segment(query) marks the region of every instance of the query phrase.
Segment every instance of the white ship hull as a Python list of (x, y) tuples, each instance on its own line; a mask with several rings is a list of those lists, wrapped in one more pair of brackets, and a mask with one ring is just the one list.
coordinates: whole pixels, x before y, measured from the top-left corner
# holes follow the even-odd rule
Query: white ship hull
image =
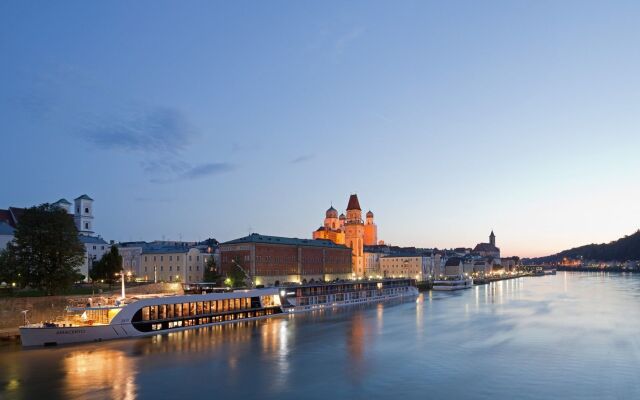
[(300, 306), (297, 305), (287, 309), (286, 311), (290, 313), (297, 313), (329, 308), (349, 306), (360, 304), (377, 303), (395, 299), (408, 298), (416, 298), (419, 294), (418, 288), (413, 287), (408, 287), (407, 293), (397, 293), (371, 297), (329, 302), (325, 303)]
[(439, 280), (434, 282), (432, 290), (437, 291), (451, 291), (469, 289), (473, 287), (473, 279), (469, 278), (464, 279), (454, 280)]

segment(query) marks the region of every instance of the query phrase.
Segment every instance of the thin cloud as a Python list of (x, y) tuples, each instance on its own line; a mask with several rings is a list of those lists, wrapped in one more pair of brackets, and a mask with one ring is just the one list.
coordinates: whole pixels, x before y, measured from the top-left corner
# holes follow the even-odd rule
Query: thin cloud
[(228, 163), (218, 162), (220, 163), (208, 163), (194, 166), (181, 175), (182, 177), (188, 179), (194, 179), (223, 173), (231, 171), (234, 169), (234, 166)]
[(362, 35), (366, 30), (362, 27), (355, 27), (350, 30), (339, 37), (337, 39), (335, 43), (335, 50), (337, 55), (342, 54), (347, 47), (354, 41)]
[(315, 156), (316, 155), (310, 154), (306, 155), (302, 155), (290, 161), (292, 162), (289, 163), (296, 164), (297, 164), (305, 162), (312, 160)]
[(176, 154), (186, 149), (192, 142), (195, 135), (195, 131), (182, 113), (177, 109), (159, 107), (126, 119), (113, 118), (110, 122), (103, 123), (99, 122), (94, 122), (85, 127), (82, 133), (88, 142), (102, 149), (112, 149), (132, 151), (141, 151), (166, 154)]
[(214, 162), (212, 163), (207, 163), (192, 165), (185, 164), (175, 169), (146, 170), (147, 172), (154, 173), (160, 173), (160, 175), (149, 180), (150, 182), (159, 184), (170, 183), (179, 181), (192, 180), (226, 173), (235, 170), (236, 167), (232, 164), (224, 162)]

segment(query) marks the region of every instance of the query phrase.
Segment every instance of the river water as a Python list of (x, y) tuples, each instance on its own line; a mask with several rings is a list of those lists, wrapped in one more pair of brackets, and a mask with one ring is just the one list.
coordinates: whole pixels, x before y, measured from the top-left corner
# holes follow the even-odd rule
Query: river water
[(454, 293), (424, 293), (415, 301), (378, 304), (284, 317), (144, 338), (58, 348), (22, 350), (17, 346), (4, 344), (0, 349), (0, 398), (5, 399), (134, 399), (195, 398), (244, 399), (489, 399), (640, 399), (640, 275), (560, 272), (556, 276), (532, 277), (503, 281)]

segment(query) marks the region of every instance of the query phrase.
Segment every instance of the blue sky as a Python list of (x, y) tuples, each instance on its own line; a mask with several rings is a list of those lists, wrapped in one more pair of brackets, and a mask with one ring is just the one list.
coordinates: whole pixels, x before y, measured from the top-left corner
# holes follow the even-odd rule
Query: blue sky
[(87, 193), (95, 199), (95, 230), (108, 240), (234, 238), (252, 232), (306, 238), (318, 226), (331, 202), (342, 211), (351, 192), (358, 193), (362, 207), (375, 211), (380, 238), (392, 244), (431, 247), (474, 246), (494, 228), (504, 255), (544, 255), (575, 245), (613, 240), (638, 229), (640, 218), (640, 46), (640, 2), (514, 1), (211, 2), (4, 2), (0, 3), (0, 105), (3, 181), (0, 187), (0, 207), (32, 205)]

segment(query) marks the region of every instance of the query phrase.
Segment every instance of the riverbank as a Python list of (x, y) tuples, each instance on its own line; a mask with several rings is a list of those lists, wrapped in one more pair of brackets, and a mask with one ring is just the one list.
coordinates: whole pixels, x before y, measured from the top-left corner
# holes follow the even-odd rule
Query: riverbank
[[(49, 321), (55, 319), (64, 314), (66, 308), (70, 301), (87, 298), (87, 295), (68, 295), (64, 296), (26, 297), (0, 297), (0, 339), (13, 336), (13, 332), (17, 332), (19, 326), (24, 325), (25, 319), (24, 311), (27, 311), (26, 316), (27, 320), (31, 322)], [(127, 288), (127, 295), (160, 293), (169, 294), (183, 294), (182, 286), (178, 284), (162, 283), (157, 283), (131, 288)], [(107, 293), (103, 293), (96, 296), (111, 296), (119, 294), (119, 290)]]
[(637, 274), (640, 270), (636, 269), (631, 269), (623, 267), (608, 267), (602, 268), (596, 267), (592, 268), (588, 267), (567, 267), (560, 266), (555, 267), (557, 271), (580, 272), (627, 272), (631, 273), (636, 272)]

